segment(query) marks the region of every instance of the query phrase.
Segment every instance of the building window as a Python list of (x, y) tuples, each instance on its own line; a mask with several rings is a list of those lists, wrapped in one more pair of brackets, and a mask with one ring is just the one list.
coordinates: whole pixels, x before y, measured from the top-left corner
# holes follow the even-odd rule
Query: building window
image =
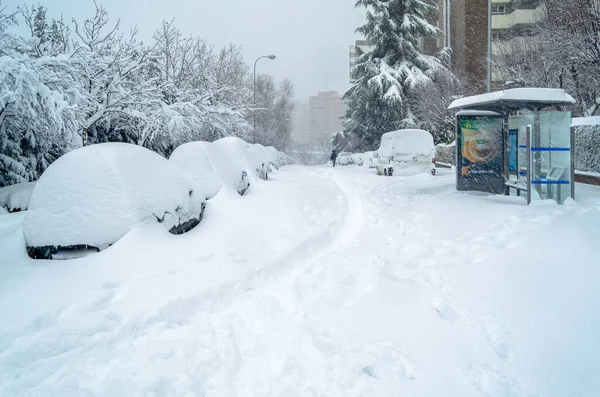
[(506, 13), (506, 9), (504, 4), (492, 4), (491, 7), (492, 7), (491, 10), (492, 15), (505, 15)]

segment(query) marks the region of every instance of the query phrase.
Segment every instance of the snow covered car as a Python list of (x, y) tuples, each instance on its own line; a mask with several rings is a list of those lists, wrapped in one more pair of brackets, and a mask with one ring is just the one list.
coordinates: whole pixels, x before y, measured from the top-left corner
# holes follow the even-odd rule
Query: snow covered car
[(278, 169), (283, 165), (278, 152), (275, 148), (271, 146), (268, 146), (264, 148), (268, 156), (271, 166), (276, 170)]
[(347, 152), (343, 152), (338, 155), (336, 162), (337, 165), (345, 166), (348, 165), (353, 164), (352, 155), (352, 154)]
[(363, 154), (352, 154), (350, 157), (351, 164), (355, 164), (362, 167), (364, 164)]
[(428, 132), (424, 130), (414, 129), (404, 129), (383, 134), (379, 149), (374, 154), (377, 158), (377, 171), (378, 175), (409, 175), (426, 172), (435, 175), (435, 148), (432, 135)]
[(243, 146), (245, 142), (238, 138), (228, 137), (212, 142), (206, 151), (214, 170), (221, 179), (223, 185), (233, 189), (242, 196), (247, 192), (250, 186), (250, 179), (247, 170), (248, 168), (243, 151)]
[(137, 225), (159, 222), (172, 234), (181, 234), (194, 228), (202, 219), (206, 201), (206, 192), (195, 190), (189, 179), (174, 165), (156, 153), (139, 146), (121, 143), (104, 143), (80, 148), (64, 155), (48, 167), (36, 184), (32, 194), (30, 206), (23, 221), (23, 229), (28, 255), (35, 259), (56, 259), (80, 256), (105, 249), (117, 241)]
[(197, 141), (184, 144), (176, 148), (174, 152), (170, 155), (169, 161), (176, 165), (190, 180), (193, 183), (195, 190), (205, 191), (207, 200), (213, 198), (219, 191), (223, 184), (221, 179), (214, 170), (208, 155), (208, 151), (210, 151), (210, 143)]
[(28, 209), (35, 182), (24, 182), (21, 183), (0, 188), (0, 208), (3, 207), (9, 212), (15, 212), (24, 211)]
[(269, 166), (269, 161), (267, 156), (263, 149), (262, 145), (253, 144), (245, 144), (244, 150), (247, 162), (249, 167), (254, 171), (256, 176), (263, 180), (268, 180)]
[(374, 153), (376, 152), (370, 151), (363, 154), (366, 160), (365, 160), (368, 166), (368, 168), (377, 168), (377, 160), (374, 156)]

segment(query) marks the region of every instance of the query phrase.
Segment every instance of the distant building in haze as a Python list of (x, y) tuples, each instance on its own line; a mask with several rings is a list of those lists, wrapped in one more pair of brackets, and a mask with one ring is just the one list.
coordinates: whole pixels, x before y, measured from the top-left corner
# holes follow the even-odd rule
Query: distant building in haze
[(296, 102), (293, 113), (292, 118), (293, 127), (292, 130), (292, 138), (294, 142), (298, 144), (303, 145), (307, 144), (310, 140), (310, 119), (309, 104), (305, 102)]
[(329, 139), (333, 133), (342, 131), (342, 122), (341, 118), (345, 110), (345, 106), (338, 92), (334, 91), (328, 91), (324, 92), (320, 92), (315, 96), (309, 97), (310, 133), (310, 140), (316, 142), (321, 142), (325, 139)]

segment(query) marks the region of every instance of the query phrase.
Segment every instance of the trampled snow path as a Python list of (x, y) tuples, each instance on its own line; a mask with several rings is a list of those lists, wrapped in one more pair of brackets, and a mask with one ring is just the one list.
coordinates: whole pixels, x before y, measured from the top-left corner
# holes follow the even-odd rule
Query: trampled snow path
[(96, 256), (66, 263), (41, 263), (26, 260), (16, 246), (18, 219), (11, 215), (11, 225), (0, 218), (0, 248), (11, 248), (0, 260), (0, 319), (0, 373), (0, 395), (281, 396), (525, 396), (600, 395), (600, 317), (597, 286), (600, 273), (594, 235), (600, 216), (600, 192), (584, 186), (577, 204), (524, 206), (514, 198), (456, 193), (449, 173), (434, 177), (381, 178), (355, 167), (333, 169), (293, 167), (273, 175), (275, 180), (258, 186), (248, 197), (218, 196), (208, 204), (206, 219), (199, 229), (186, 236), (166, 236), (160, 228), (136, 229), (112, 248)]

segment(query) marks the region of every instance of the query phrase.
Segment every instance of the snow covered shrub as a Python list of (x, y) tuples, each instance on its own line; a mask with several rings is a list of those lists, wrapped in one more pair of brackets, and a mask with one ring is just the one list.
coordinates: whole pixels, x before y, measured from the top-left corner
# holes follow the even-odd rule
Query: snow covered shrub
[(436, 162), (455, 165), (456, 147), (454, 143), (449, 145), (444, 144), (440, 144), (436, 146)]
[(23, 211), (28, 209), (35, 182), (26, 182), (5, 187), (0, 189), (0, 207), (5, 207), (8, 211), (13, 212)]
[(581, 171), (585, 171), (600, 172), (600, 126), (583, 126), (575, 128), (575, 169)]

